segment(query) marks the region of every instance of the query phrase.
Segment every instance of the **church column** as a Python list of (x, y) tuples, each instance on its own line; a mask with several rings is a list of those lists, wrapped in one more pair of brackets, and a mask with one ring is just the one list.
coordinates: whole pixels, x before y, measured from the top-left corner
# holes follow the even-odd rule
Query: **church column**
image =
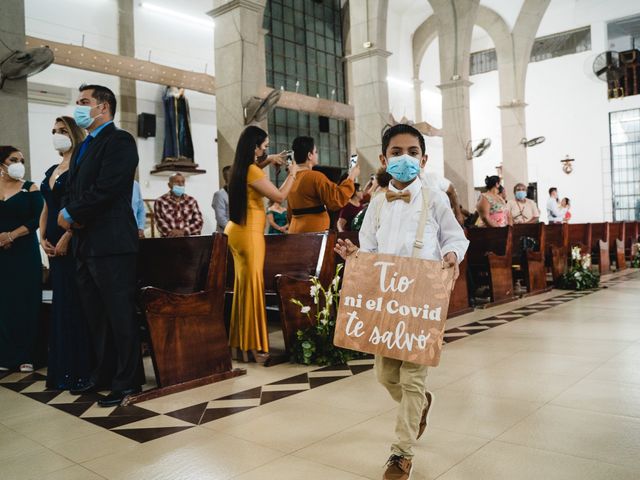
[[(516, 183), (528, 183), (530, 179), (528, 173), (527, 149), (520, 141), (528, 136), (526, 131), (525, 92), (527, 70), (537, 30), (550, 0), (525, 0), (514, 27), (510, 35), (496, 35), (494, 41), (498, 55), (500, 77), (501, 117), (502, 151), (503, 162), (502, 166), (503, 184), (508, 191), (512, 191)], [(494, 26), (498, 23), (494, 18), (490, 18), (489, 25)]]
[(222, 167), (232, 164), (238, 139), (245, 127), (244, 116), (244, 104), (251, 97), (257, 94), (261, 87), (265, 86), (266, 80), (263, 19), (266, 0), (214, 0), (214, 9), (208, 13), (215, 21), (214, 37), (215, 55), (216, 111), (219, 179), (222, 179)]
[(379, 156), (381, 152), (381, 132), (388, 122), (389, 112), (389, 104), (387, 80), (387, 57), (392, 54), (386, 50), (386, 25), (387, 1), (382, 0), (349, 1), (350, 31), (350, 40), (351, 54), (346, 57), (350, 72), (350, 86), (352, 90), (349, 96), (354, 107), (355, 147), (361, 168), (361, 178), (365, 178), (380, 167)]
[(363, 177), (367, 177), (378, 169), (380, 165), (379, 158), (381, 151), (381, 132), (388, 122), (389, 110), (389, 103), (386, 77), (387, 69), (386, 59), (391, 54), (385, 50), (367, 50), (367, 51), (348, 57), (352, 72), (353, 88), (352, 96), (354, 108), (355, 138), (356, 146)]
[(469, 95), (469, 87), (473, 84), (469, 81), (460, 78), (438, 85), (442, 95), (442, 106), (444, 169), (445, 177), (451, 181), (455, 187), (461, 204), (466, 208), (472, 210), (475, 206), (475, 201), (473, 167), (473, 161), (467, 158), (468, 143), (471, 137)]
[[(120, 121), (120, 127), (137, 137), (137, 96), (136, 81), (132, 79), (127, 79), (119, 77), (120, 97), (118, 108)], [(118, 0), (118, 36), (119, 54), (128, 57), (135, 57), (134, 3), (133, 0)]]
[(439, 34), (439, 48), (441, 79), (442, 104), (443, 118), (443, 144), (445, 175), (455, 185), (461, 205), (471, 210), (475, 205), (473, 162), (467, 159), (467, 147), (471, 139), (469, 96), (469, 63), (472, 31), (475, 21), (479, 0), (429, 0), (437, 20), (437, 30)]
[[(31, 177), (29, 150), (29, 131), (27, 85), (27, 79), (23, 78), (18, 80), (7, 80), (0, 92), (0, 131), (2, 135), (1, 143), (5, 145), (11, 145), (22, 150), (26, 160), (26, 169), (25, 178), (30, 179)], [(2, 15), (0, 15), (0, 30), (4, 42), (13, 50), (25, 50), (25, 29), (24, 0), (11, 0), (2, 4)], [(6, 58), (11, 52), (0, 44), (0, 59)]]
[(415, 117), (414, 119), (415, 123), (423, 122), (422, 113), (422, 105), (421, 92), (423, 81), (420, 80), (417, 73), (413, 79), (414, 91)]
[(528, 168), (526, 147), (520, 142), (526, 135), (526, 115), (525, 111), (526, 103), (519, 101), (515, 101), (511, 103), (499, 106), (501, 118), (502, 152), (502, 175), (503, 179), (502, 183), (510, 193), (518, 182), (528, 184)]

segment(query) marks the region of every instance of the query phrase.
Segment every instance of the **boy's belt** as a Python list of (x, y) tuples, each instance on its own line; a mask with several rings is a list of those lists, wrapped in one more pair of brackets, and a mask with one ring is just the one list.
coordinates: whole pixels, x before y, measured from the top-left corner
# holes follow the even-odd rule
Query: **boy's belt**
[(322, 213), (326, 211), (326, 207), (323, 205), (318, 205), (320, 206), (308, 207), (309, 208), (292, 209), (292, 215), (295, 216), (301, 216), (311, 214), (317, 214)]

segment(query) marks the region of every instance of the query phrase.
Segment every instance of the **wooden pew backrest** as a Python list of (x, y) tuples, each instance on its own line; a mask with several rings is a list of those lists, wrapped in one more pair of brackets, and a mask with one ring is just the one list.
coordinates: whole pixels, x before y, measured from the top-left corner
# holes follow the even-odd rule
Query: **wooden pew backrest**
[(204, 290), (207, 283), (207, 278), (213, 243), (211, 235), (178, 238), (157, 238), (141, 239), (138, 257), (138, 287), (142, 288), (150, 286), (175, 293), (191, 293)]
[(485, 257), (489, 251), (499, 256), (505, 256), (508, 252), (509, 261), (511, 261), (511, 253), (512, 247), (510, 241), (511, 227), (504, 227), (500, 228), (470, 228), (467, 233), (470, 243), (467, 255), (470, 265), (480, 264), (485, 262)]
[(554, 283), (559, 280), (560, 277), (566, 273), (568, 267), (569, 249), (569, 225), (565, 223), (563, 224), (553, 224), (545, 225), (545, 244), (546, 248), (545, 257), (545, 264), (550, 267)]
[[(335, 232), (322, 232), (320, 233), (313, 233), (282, 235), (265, 235), (266, 249), (264, 269), (264, 282), (265, 292), (272, 294), (277, 292), (276, 275), (285, 274), (306, 280), (311, 275), (317, 276), (323, 280), (331, 279), (335, 265), (333, 261), (335, 241)], [(229, 250), (227, 265), (227, 274), (226, 287), (228, 291), (233, 291), (234, 274), (233, 258)]]
[(569, 253), (574, 246), (580, 246), (583, 254), (591, 253), (592, 226), (590, 223), (582, 224), (570, 224), (568, 226), (568, 243)]
[(600, 274), (608, 273), (610, 269), (609, 252), (609, 222), (603, 222), (599, 223), (591, 223), (592, 232), (591, 241), (592, 239), (591, 250), (593, 262), (599, 266)]

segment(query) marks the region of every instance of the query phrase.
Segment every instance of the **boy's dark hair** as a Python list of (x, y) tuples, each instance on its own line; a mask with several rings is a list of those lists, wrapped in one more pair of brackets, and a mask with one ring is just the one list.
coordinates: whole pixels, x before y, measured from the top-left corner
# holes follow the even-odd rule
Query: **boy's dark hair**
[(566, 201), (565, 202), (569, 207), (570, 205), (570, 199), (566, 197), (562, 199), (564, 200), (562, 201)]
[(299, 137), (295, 138), (292, 144), (292, 149), (294, 153), (294, 158), (297, 164), (302, 164), (307, 161), (307, 157), (309, 153), (313, 153), (315, 142), (312, 137), (304, 136)]
[(114, 93), (108, 88), (103, 86), (97, 85), (91, 85), (83, 84), (79, 87), (79, 91), (82, 92), (86, 90), (93, 90), (92, 97), (100, 103), (108, 103), (110, 111), (112, 116), (115, 116), (117, 108), (117, 101)]
[(382, 139), (382, 154), (386, 156), (386, 151), (389, 145), (392, 138), (400, 134), (408, 134), (412, 135), (418, 139), (423, 156), (426, 154), (426, 147), (424, 138), (420, 132), (411, 125), (403, 124), (397, 124), (387, 129), (383, 134)]
[(553, 192), (557, 192), (557, 188), (556, 187), (551, 187), (548, 191), (550, 196)]

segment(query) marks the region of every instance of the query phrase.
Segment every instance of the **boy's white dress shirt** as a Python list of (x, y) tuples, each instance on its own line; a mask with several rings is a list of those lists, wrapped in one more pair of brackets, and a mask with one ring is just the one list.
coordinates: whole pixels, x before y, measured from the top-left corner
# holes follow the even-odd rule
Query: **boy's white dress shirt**
[[(362, 251), (397, 255), (407, 257), (412, 257), (421, 212), (423, 207), (422, 192), (423, 184), (419, 176), (403, 191), (412, 193), (409, 204), (402, 200), (388, 201), (384, 194), (374, 196), (368, 208), (359, 235), (360, 247)], [(428, 193), (429, 214), (424, 234), (423, 247), (419, 251), (419, 258), (437, 261), (441, 261), (445, 254), (452, 252), (456, 254), (458, 262), (462, 261), (469, 244), (451, 209), (448, 197), (441, 190), (427, 189)], [(401, 192), (390, 183), (389, 188), (390, 192)]]

